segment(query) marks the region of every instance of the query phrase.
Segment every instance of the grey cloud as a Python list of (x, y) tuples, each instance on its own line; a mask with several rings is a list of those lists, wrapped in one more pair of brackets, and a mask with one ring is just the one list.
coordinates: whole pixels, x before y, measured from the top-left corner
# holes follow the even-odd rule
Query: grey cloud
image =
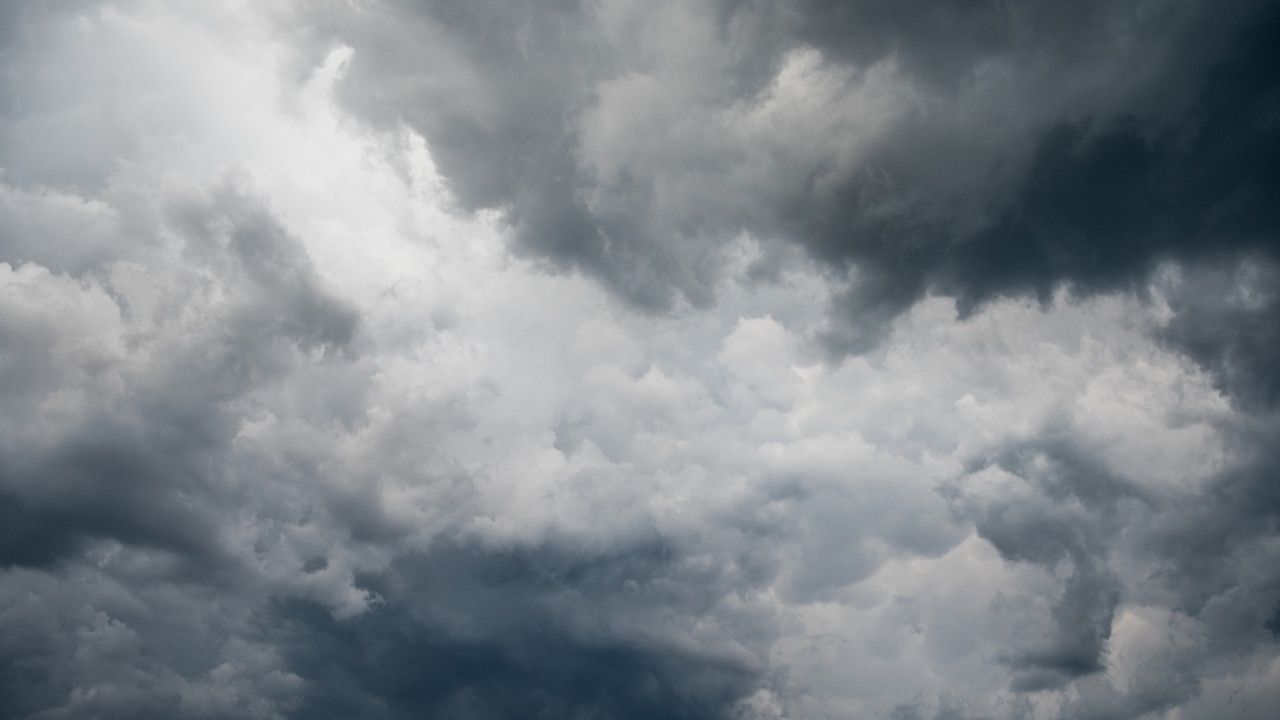
[[(290, 601), (276, 606), (292, 668), (310, 682), (308, 696), (298, 712), (309, 717), (405, 717), (423, 714), (462, 718), (485, 717), (720, 718), (757, 685), (761, 664), (737, 655), (682, 647), (682, 627), (662, 624), (694, 622), (730, 587), (714, 577), (686, 577), (689, 561), (680, 550), (658, 541), (595, 556), (577, 547), (486, 549), (446, 541), (422, 555), (401, 556), (385, 572), (363, 579), (384, 601), (356, 618), (337, 621), (317, 606)], [(738, 638), (751, 646), (749, 633)]]
[(273, 650), (251, 640), (252, 634), (242, 625), (241, 604), (226, 594), (218, 607), (203, 602), (198, 594), (175, 593), (173, 587), (146, 577), (66, 565), (58, 578), (30, 571), (7, 571), (0, 603), (0, 685), (6, 714), (27, 718), (149, 717), (211, 718), (224, 717), (271, 718), (293, 706), (302, 681), (283, 670)]
[(1164, 339), (1213, 373), (1219, 386), (1243, 408), (1253, 412), (1273, 411), (1280, 396), (1280, 375), (1271, 359), (1280, 351), (1280, 329), (1277, 325), (1277, 260), (1253, 255), (1237, 260), (1175, 270), (1172, 284), (1162, 283), (1174, 316), (1162, 332)]
[[(121, 65), (94, 62), (94, 51), (103, 49), (99, 38), (82, 19), (114, 10), (129, 10), (133, 2), (107, 4), (90, 0), (58, 0), (40, 4), (12, 3), (0, 13), (0, 53), (6, 69), (0, 76), (0, 164), (7, 182), (68, 188), (102, 188), (124, 151), (136, 150), (140, 139), (139, 126), (97, 104), (65, 105), (68, 96), (82, 93), (106, 95), (125, 78), (130, 71)], [(54, 59), (47, 52), (52, 43), (69, 48), (68, 54)], [(50, 141), (55, 134), (60, 141)]]
[[(554, 716), (720, 718), (761, 683), (774, 619), (748, 597), (772, 577), (757, 568), (746, 579), (724, 552), (668, 548), (660, 538), (607, 551), (584, 549), (591, 538), (569, 538), (564, 547), (481, 549), (441, 539), (423, 551), (437, 529), (416, 527), (385, 496), (388, 487), (428, 487), (446, 536), (471, 521), (472, 479), (434, 445), (474, 424), (466, 401), (409, 402), (381, 434), (369, 415), (386, 412), (367, 398), (374, 369), (360, 364), (367, 347), (358, 312), (326, 287), (302, 244), (256, 193), (237, 180), (192, 186), (112, 175), (114, 164), (137, 149), (124, 137), (90, 137), (94, 152), (65, 168), (41, 152), (21, 152), (24, 131), (39, 113), (27, 113), (4, 129), (0, 152), (9, 173), (0, 247), (6, 304), (0, 306), (0, 390), (8, 401), (0, 418), (0, 647), (3, 714), (21, 717), (375, 717), (437, 712), (453, 717)], [(481, 167), (468, 185), (477, 193), (508, 192), (501, 174)], [(474, 128), (446, 117), (444, 130), (465, 138)], [(73, 102), (81, 91), (59, 86), (50, 95)], [(469, 18), (448, 19), (450, 33), (462, 33)], [(74, 17), (58, 16), (53, 27), (74, 26)]]
[[(151, 308), (152, 317), (137, 318), (144, 327), (152, 320), (173, 330), (172, 336), (154, 335), (145, 351), (148, 363), (139, 369), (121, 357), (62, 357), (77, 318), (27, 318), (16, 307), (3, 314), (4, 369), (12, 397), (33, 411), (78, 370), (122, 378), (129, 388), (123, 397), (102, 402), (87, 398), (73, 425), (48, 435), (16, 433), (5, 438), (0, 473), (0, 506), (6, 519), (0, 562), (6, 565), (46, 565), (73, 553), (89, 538), (106, 538), (169, 550), (209, 572), (231, 561), (220, 546), (218, 522), (203, 506), (217, 507), (220, 466), (241, 421), (237, 405), (248, 392), (291, 371), (300, 351), (350, 352), (357, 323), (354, 311), (321, 289), (307, 258), (254, 197), (227, 185), (183, 204), (177, 228), (194, 262), (183, 270), (166, 301), (175, 306)], [(88, 296), (119, 324), (128, 312), (100, 290)], [(73, 280), (37, 271), (32, 280), (77, 289)], [(108, 273), (101, 265), (87, 277)], [(52, 319), (53, 327), (39, 325), (40, 319)]]
[(888, 720), (924, 720), (928, 718), (935, 720), (981, 720), (984, 716), (976, 716), (968, 714), (962, 706), (947, 703), (944, 699), (938, 706), (935, 712), (930, 713), (926, 705), (921, 702), (900, 704), (894, 707), (888, 716)]
[[(942, 500), (927, 490), (899, 486), (900, 478), (868, 476), (842, 482), (812, 477), (792, 483), (782, 483), (769, 500), (788, 506), (790, 512), (783, 516), (793, 527), (770, 528), (774, 533), (798, 535), (796, 554), (785, 561), (789, 577), (777, 588), (789, 601), (804, 603), (836, 599), (842, 589), (871, 577), (892, 557), (910, 554), (923, 557), (939, 557), (963, 540), (959, 529), (949, 521)], [(740, 509), (744, 518), (755, 519), (761, 498), (751, 497), (752, 506)], [(899, 510), (905, 507), (913, 508), (909, 513)], [(743, 524), (743, 519), (735, 518), (735, 524)]]
[[(1275, 490), (1276, 454), (1271, 446), (1255, 438), (1240, 465), (1218, 478), (1211, 490), (1196, 506), (1177, 508), (1168, 523), (1149, 536), (1150, 549), (1164, 557), (1159, 576), (1173, 592), (1177, 607), (1216, 624), (1220, 639), (1228, 643), (1256, 641), (1265, 627), (1274, 603), (1280, 598), (1280, 575), (1264, 567), (1246, 562), (1239, 566), (1223, 563), (1223, 559), (1252, 553), (1274, 533), (1273, 525), (1280, 512), (1280, 503)], [(1268, 426), (1263, 433), (1268, 435), (1275, 430)]]
[[(1070, 711), (1083, 718), (1133, 717), (1177, 706), (1195, 697), (1207, 665), (1221, 658), (1248, 654), (1268, 642), (1267, 620), (1280, 591), (1280, 576), (1264, 564), (1244, 559), (1266, 554), (1276, 510), (1272, 497), (1274, 454), (1254, 436), (1242, 442), (1253, 450), (1241, 457), (1238, 465), (1212, 478), (1206, 491), (1191, 498), (1155, 495), (1098, 462), (1089, 450), (1074, 445), (1069, 428), (1047, 428), (1038, 441), (1013, 447), (972, 469), (973, 473), (997, 467), (1026, 483), (1032, 493), (1007, 496), (975, 495), (958, 486), (957, 506), (1007, 561), (1040, 565), (1050, 575), (1061, 577), (1059, 595), (1051, 609), (1048, 635), (1022, 640), (1030, 644), (1003, 658), (1014, 673), (1013, 689), (1030, 692), (1077, 682), (1083, 698)], [(1205, 627), (1211, 640), (1205, 645), (1191, 644), (1169, 652), (1130, 693), (1117, 693), (1098, 677), (1107, 670), (1109, 645), (1120, 604), (1154, 602), (1186, 614)], [(1245, 433), (1272, 433), (1271, 419)]]
[[(987, 199), (992, 218), (968, 232), (957, 231), (959, 217), (951, 213), (913, 233), (892, 224), (872, 229), (867, 238), (884, 237), (880, 243), (855, 241), (858, 219), (851, 201), (834, 206), (848, 209), (803, 214), (828, 220), (812, 237), (823, 238), (821, 248), (866, 267), (862, 270), (897, 294), (870, 289), (871, 299), (853, 295), (845, 305), (853, 328), (883, 325), (883, 304), (899, 312), (929, 286), (956, 296), (963, 309), (995, 296), (1028, 293), (1045, 299), (1060, 282), (1082, 293), (1139, 288), (1159, 261), (1173, 259), (1192, 262), (1238, 257), (1242, 253), (1274, 254), (1277, 226), (1274, 214), (1276, 135), (1268, 108), (1276, 88), (1274, 53), (1275, 12), (1268, 9), (1223, 50), (1224, 59), (1202, 68), (1173, 66), (1164, 70), (1164, 84), (1203, 78), (1188, 108), (1149, 119), (1143, 106), (1120, 108), (1110, 114), (1084, 105), (1058, 117), (1049, 117), (1028, 148), (1026, 174), (1001, 197)], [(962, 164), (981, 176), (984, 160), (972, 158)], [(911, 205), (905, 212), (931, 217), (932, 210)], [(902, 249), (902, 236), (918, 237), (915, 248)], [(863, 192), (856, 181), (842, 197), (852, 198)], [(865, 349), (867, 342), (844, 343), (848, 349)], [(1045, 77), (1045, 83), (1066, 82), (1067, 78)], [(1188, 34), (1182, 43), (1207, 41)]]
[[(138, 163), (139, 141), (184, 125), (177, 116), (98, 125), (68, 107), (103, 109), (115, 68), (96, 67), (108, 11), (144, 12), (128, 4), (0, 10), (0, 43), (16, 72), (0, 80), (0, 416), (0, 711), (19, 717), (804, 717), (841, 714), (903, 718), (1028, 717), (1032, 696), (1060, 701), (1059, 717), (1125, 717), (1170, 709), (1273, 661), (1280, 592), (1275, 553), (1275, 250), (1274, 7), (1259, 3), (1030, 4), (563, 2), (535, 5), (386, 1), (273, 7), (300, 51), (277, 112), (307, 114), (294, 86), (335, 42), (355, 48), (335, 93), (345, 108), (381, 132), (407, 125), (423, 135), (461, 211), (504, 210), (516, 254), (558, 270), (579, 269), (645, 313), (619, 309), (573, 277), (547, 278), (504, 256), (476, 262), (453, 237), (415, 265), (406, 239), (430, 235), (413, 176), (348, 214), (289, 196), (287, 213), (239, 180), (187, 182), (161, 151)], [(321, 277), (351, 258), (366, 223), (390, 257), (352, 269), (359, 309)], [(881, 346), (878, 353), (826, 366), (798, 349), (828, 291), (834, 297), (825, 339), (836, 356)], [(1222, 453), (1203, 478), (1176, 467), (1153, 479), (1175, 442)], [(1147, 331), (1206, 370), (1235, 404), (1220, 407), (1194, 371), (1134, 339)], [(84, 56), (43, 53), (36, 39), (86, 31)], [(1183, 391), (1212, 419), (1161, 416)], [(312, 180), (291, 168), (266, 175), (276, 191)], [(369, 280), (402, 260), (423, 277)], [(1101, 430), (1080, 425), (1070, 404), (1093, 405)], [(735, 257), (743, 231), (761, 245), (753, 261)], [(1042, 314), (1000, 300), (1011, 294), (1042, 299)], [(1075, 322), (1062, 339), (1034, 323)], [(32, 143), (37, 127), (67, 143)], [(1146, 427), (1162, 442), (1132, 441)], [(1055, 401), (1063, 417), (1039, 421)]]
[(303, 15), (320, 50), (330, 41), (351, 43), (357, 50), (341, 88), (341, 97), (364, 117), (389, 129), (405, 121), (431, 140), (433, 156), (465, 210), (507, 206), (523, 247), (562, 266), (580, 266), (602, 277), (639, 304), (658, 307), (670, 301), (671, 286), (683, 268), (636, 232), (635, 221), (624, 217), (611, 221), (594, 216), (582, 203), (571, 122), (588, 98), (588, 89), (614, 61), (608, 48), (592, 36), (592, 10), (582, 3), (568, 0), (520, 10), (505, 3), (395, 3), (359, 9), (319, 5)]
[(1054, 631), (1041, 645), (1017, 654), (1007, 660), (1015, 673), (1013, 689), (1026, 692), (1061, 687), (1081, 677), (1105, 671), (1104, 657), (1116, 609), (1121, 599), (1120, 582), (1108, 572), (1091, 566), (1088, 559), (1075, 563), (1062, 595), (1053, 609)]
[[(245, 449), (240, 432), (279, 388), (314, 380), (358, 361), (359, 314), (325, 287), (297, 239), (287, 232), (260, 198), (232, 179), (213, 186), (154, 198), (154, 225), (119, 219), (136, 209), (104, 200), (93, 212), (109, 221), (102, 230), (101, 259), (84, 259), (49, 270), (34, 264), (2, 265), (5, 299), (0, 315), (0, 374), (5, 402), (0, 440), (0, 633), (0, 707), (7, 716), (46, 718), (117, 717), (278, 718), (296, 704), (302, 683), (245, 624), (257, 593), (271, 583), (237, 531), (243, 509), (269, 524), (280, 500), (269, 468)], [(9, 248), (38, 247), (38, 230), (79, 219), (57, 207), (82, 207), (55, 193), (29, 193), (26, 202), (6, 207)], [(318, 423), (352, 420), (348, 401), (317, 390), (297, 410)], [(51, 217), (44, 227), (26, 221), (25, 209)], [(151, 234), (129, 235), (128, 226), (151, 228)]]
[(120, 247), (118, 241), (120, 219), (106, 203), (87, 202), (75, 195), (63, 194), (48, 189), (30, 190), (5, 186), (0, 196), (0, 246), (7, 261), (13, 264), (34, 263), (55, 271), (79, 275), (103, 266), (106, 262), (123, 259), (134, 253)]
[[(155, 234), (138, 250), (130, 237), (112, 237), (127, 258), (82, 266), (79, 278), (28, 265), (10, 273), (54, 298), (79, 300), (108, 320), (97, 332), (126, 341), (101, 358), (67, 352), (85, 319), (73, 313), (44, 316), (29, 304), (6, 307), (5, 373), (36, 379), (4, 386), (35, 415), (50, 395), (89, 382), (75, 374), (86, 365), (108, 380), (100, 396), (88, 391), (63, 426), (17, 429), (18, 417), (5, 413), (3, 587), (0, 622), (7, 631), (31, 622), (21, 593), (81, 595), (81, 605), (59, 605), (6, 649), (5, 710), (23, 717), (397, 717), (424, 711), (456, 717), (512, 716), (536, 707), (555, 716), (576, 713), (607, 717), (719, 717), (760, 685), (774, 622), (767, 612), (724, 610), (721, 601), (758, 590), (772, 577), (767, 567), (744, 571), (724, 552), (675, 548), (659, 537), (610, 551), (586, 550), (580, 537), (539, 548), (486, 549), (442, 539), (425, 554), (404, 550), (417, 532), (384, 503), (376, 483), (389, 474), (441, 486), (439, 510), (453, 526), (466, 523), (471, 479), (449, 465), (435, 477), (433, 437), (475, 427), (466, 407), (416, 405), (383, 438), (369, 437), (373, 459), (347, 468), (332, 449), (296, 444), (283, 432), (281, 446), (257, 445), (243, 436), (246, 426), (274, 413), (349, 437), (370, 432), (358, 315), (325, 288), (303, 249), (258, 197), (234, 181), (157, 199)], [(321, 588), (341, 583), (345, 572), (374, 603), (355, 617), (343, 616)], [(732, 642), (723, 631), (690, 644), (697, 623), (735, 621)], [(355, 398), (324, 399), (333, 381), (354, 383)], [(378, 570), (360, 570), (362, 551), (390, 563)], [(123, 599), (100, 590), (117, 583)]]
[(1014, 688), (1024, 692), (1059, 687), (1078, 678), (1104, 671), (1104, 660), (1114, 615), (1121, 598), (1121, 582), (1107, 566), (1107, 557), (1126, 518), (1122, 501), (1142, 501), (1132, 487), (1068, 444), (1053, 440), (1051, 435), (1039, 444), (1008, 449), (995, 463), (998, 467), (1030, 482), (1039, 492), (1031, 498), (992, 499), (973, 509), (977, 531), (1009, 561), (1039, 563), (1052, 573), (1063, 567), (1069, 575), (1051, 614), (1053, 625), (1048, 637), (1006, 659), (1015, 671)]
[(200, 263), (220, 269), (230, 259), (235, 272), (250, 281), (238, 289), (248, 295), (243, 300), (248, 307), (236, 310), (234, 324), (240, 331), (252, 336), (241, 340), (239, 353), (268, 346), (272, 338), (286, 338), (305, 350), (318, 349), (328, 353), (350, 351), (358, 323), (356, 311), (322, 290), (307, 254), (261, 203), (230, 183), (218, 188), (208, 197), (177, 203), (171, 212), (187, 243), (185, 249)]
[[(1137, 287), (1162, 258), (1196, 259), (1274, 248), (1275, 134), (1268, 110), (1274, 93), (1274, 11), (1263, 2), (1222, 7), (1196, 2), (1112, 3), (796, 3), (721, 3), (711, 15), (682, 4), (580, 6), (569, 2), (536, 14), (501, 11), (483, 2), (462, 12), (437, 3), (392, 3), (345, 13), (312, 13), (314, 37), (349, 43), (356, 50), (342, 96), (358, 114), (385, 123), (401, 120), (425, 134), (463, 207), (502, 207), (518, 233), (518, 246), (560, 266), (582, 268), (643, 307), (662, 309), (677, 296), (705, 305), (723, 268), (715, 248), (740, 231), (796, 242), (840, 273), (857, 267), (849, 294), (837, 299), (828, 341), (837, 352), (866, 351), (882, 338), (889, 323), (930, 289), (953, 294), (966, 309), (998, 295), (1029, 293), (1044, 297), (1062, 282), (1084, 293)], [(828, 117), (791, 137), (784, 126), (752, 136), (729, 114), (769, 103), (770, 89), (798, 48), (820, 50), (822, 71), (856, 74), (848, 98), (875, 68), (888, 68), (893, 97), (848, 101), (834, 95), (805, 118)], [(855, 129), (860, 115), (885, 111), (893, 120), (867, 133)], [(805, 154), (799, 148), (816, 143), (827, 151)], [(856, 161), (842, 158), (856, 141)]]

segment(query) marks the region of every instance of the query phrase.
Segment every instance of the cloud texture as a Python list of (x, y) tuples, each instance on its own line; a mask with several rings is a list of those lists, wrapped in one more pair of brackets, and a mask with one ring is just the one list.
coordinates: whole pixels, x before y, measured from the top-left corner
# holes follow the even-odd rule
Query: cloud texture
[(677, 1), (169, 3), (126, 0), (12, 4), (0, 10), (0, 698), (0, 715), (17, 718), (1008, 718), (1265, 718), (1280, 702), (1280, 493), (1277, 476), (1280, 231), (1280, 7), (1260, 0), (1042, 3)]

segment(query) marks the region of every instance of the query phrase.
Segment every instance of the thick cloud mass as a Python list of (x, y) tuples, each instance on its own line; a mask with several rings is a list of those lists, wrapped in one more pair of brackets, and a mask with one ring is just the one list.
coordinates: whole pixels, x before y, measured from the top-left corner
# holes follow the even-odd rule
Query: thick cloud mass
[(6, 4), (0, 17), (0, 716), (18, 718), (649, 718), (1122, 719), (1270, 718), (1280, 701), (1280, 413), (1280, 244), (1280, 8), (1268, 2), (945, 2), (566, 1), (174, 3), (123, 1)]
[(395, 2), (304, 16), (313, 35), (357, 50), (340, 91), (348, 107), (380, 124), (406, 122), (433, 142), (442, 171), (464, 207), (502, 207), (516, 229), (519, 246), (563, 266), (582, 267), (643, 308), (665, 308), (678, 296), (699, 305), (711, 302), (721, 263), (714, 248), (738, 232), (801, 245), (815, 258), (858, 276), (833, 310), (843, 321), (830, 338), (836, 349), (864, 351), (882, 335), (888, 322), (932, 288), (955, 296), (967, 306), (999, 295), (1032, 292), (1045, 296), (1061, 281), (1087, 291), (1132, 288), (1161, 260), (1257, 250), (1274, 257), (1276, 176), (1277, 11), (1260, 3), (1037, 3), (862, 2), (732, 3), (619, 3), (556, 3), (535, 13), (512, 12), (502, 3)]

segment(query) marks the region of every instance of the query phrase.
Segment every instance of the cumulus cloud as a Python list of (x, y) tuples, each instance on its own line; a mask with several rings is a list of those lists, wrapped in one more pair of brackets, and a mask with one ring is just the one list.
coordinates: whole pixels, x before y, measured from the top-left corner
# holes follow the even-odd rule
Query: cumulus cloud
[(15, 717), (1130, 718), (1260, 717), (1275, 703), (1280, 609), (1276, 435), (1275, 8), (1265, 3), (1097, 3), (551, 2), (525, 8), (486, 2), (221, 3), (198, 8), (135, 0), (55, 3), (0, 11), (0, 379), (0, 711)]
[(311, 43), (345, 43), (357, 50), (340, 92), (347, 108), (380, 124), (407, 122), (437, 147), (442, 170), (465, 208), (502, 208), (516, 231), (518, 247), (563, 267), (581, 267), (642, 308), (662, 309), (681, 298), (698, 306), (711, 302), (722, 261), (716, 247), (737, 232), (800, 246), (841, 274), (857, 268), (849, 293), (832, 308), (839, 327), (828, 336), (836, 351), (866, 351), (891, 321), (931, 288), (955, 296), (967, 306), (1002, 294), (1047, 293), (1063, 281), (1088, 291), (1132, 288), (1162, 259), (1270, 248), (1274, 233), (1271, 111), (1275, 10), (1256, 2), (1225, 8), (1189, 2), (1032, 4), (879, 3), (559, 3), (535, 13), (508, 11), (502, 4), (386, 3), (301, 14)]

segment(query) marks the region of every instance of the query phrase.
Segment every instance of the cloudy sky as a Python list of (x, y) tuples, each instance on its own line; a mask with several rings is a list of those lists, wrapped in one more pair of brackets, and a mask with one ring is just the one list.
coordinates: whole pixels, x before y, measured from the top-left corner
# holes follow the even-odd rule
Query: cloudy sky
[(468, 0), (20, 0), (0, 4), (0, 718), (306, 718), (862, 720), (1270, 720), (1280, 701), (1280, 3), (1195, 0)]

